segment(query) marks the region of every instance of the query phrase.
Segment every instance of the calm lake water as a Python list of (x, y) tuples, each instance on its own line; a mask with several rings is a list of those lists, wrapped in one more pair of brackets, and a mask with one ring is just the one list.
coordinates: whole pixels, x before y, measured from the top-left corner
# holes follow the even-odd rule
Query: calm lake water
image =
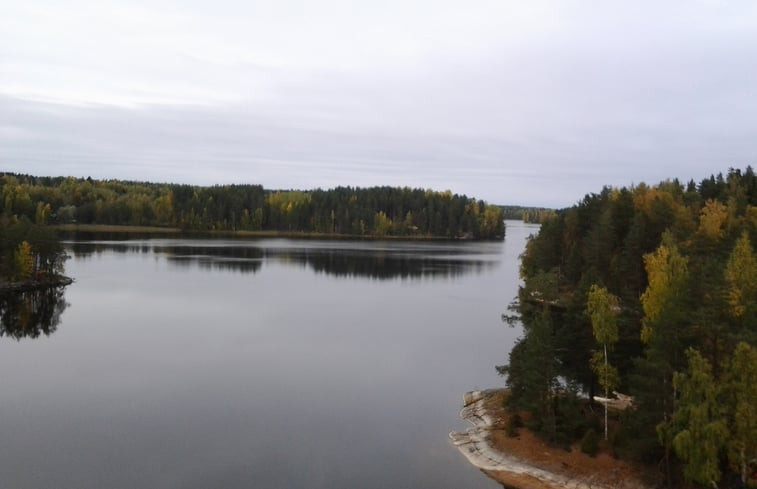
[(464, 391), (502, 385), (494, 367), (504, 362), (519, 331), (507, 327), (499, 318), (517, 292), (518, 257), (535, 226), (508, 221), (505, 243), (439, 243), (342, 241), (145, 239), (69, 242), (66, 272), (77, 280), (61, 295), (36, 296), (33, 314), (19, 304), (5, 304), (0, 359), (0, 488), (182, 488), (492, 488), (497, 486), (469, 465), (448, 440), (448, 432), (468, 427), (458, 417)]

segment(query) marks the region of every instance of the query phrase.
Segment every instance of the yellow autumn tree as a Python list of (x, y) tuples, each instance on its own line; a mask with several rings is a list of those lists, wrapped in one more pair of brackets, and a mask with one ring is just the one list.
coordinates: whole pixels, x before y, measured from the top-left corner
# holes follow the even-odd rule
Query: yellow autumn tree
[(644, 316), (642, 330), (642, 341), (648, 343), (657, 325), (661, 323), (669, 322), (665, 316), (676, 314), (680, 307), (680, 299), (685, 292), (685, 286), (688, 280), (688, 261), (686, 257), (682, 256), (674, 244), (667, 245), (663, 244), (655, 252), (647, 254), (643, 257), (648, 279), (648, 287), (642, 295), (641, 300)]
[(708, 238), (713, 240), (717, 240), (723, 237), (723, 229), (728, 217), (728, 210), (725, 205), (716, 200), (708, 199), (700, 212), (699, 232)]
[(21, 241), (15, 254), (15, 260), (16, 274), (18, 278), (24, 280), (32, 277), (34, 270), (34, 258), (31, 245), (26, 241)]
[(36, 205), (35, 220), (36, 224), (40, 225), (44, 225), (47, 221), (51, 212), (51, 207), (49, 203), (43, 204), (42, 202), (38, 202), (37, 207)]
[(377, 236), (384, 236), (388, 234), (392, 227), (392, 220), (382, 211), (380, 211), (375, 214), (374, 219), (374, 231)]
[(745, 231), (737, 241), (730, 255), (725, 269), (726, 291), (729, 314), (735, 318), (741, 318), (746, 312), (748, 307), (754, 306), (757, 299), (757, 261), (747, 233)]

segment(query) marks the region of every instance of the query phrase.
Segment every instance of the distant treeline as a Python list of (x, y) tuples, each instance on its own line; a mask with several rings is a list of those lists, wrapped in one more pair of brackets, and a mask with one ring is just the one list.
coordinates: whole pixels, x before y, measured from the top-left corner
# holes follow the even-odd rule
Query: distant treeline
[(529, 412), (528, 426), (552, 441), (566, 446), (582, 438), (587, 444), (605, 424), (601, 416), (586, 418), (581, 411), (580, 391), (605, 397), (615, 389), (633, 396), (632, 407), (611, 417), (607, 443), (616, 455), (642, 461), (659, 474), (668, 487), (743, 487), (753, 483), (757, 464), (757, 225), (757, 176), (751, 167), (743, 171), (736, 169), (696, 182), (665, 181), (655, 186), (642, 184), (629, 188), (604, 188), (543, 223), (538, 234), (529, 240), (521, 264), (522, 286), (514, 306), (525, 332), (510, 354), (509, 364), (499, 370), (508, 376), (511, 407)]
[(547, 208), (537, 207), (509, 206), (499, 206), (502, 210), (504, 219), (509, 220), (521, 220), (527, 223), (535, 223), (540, 224), (551, 218), (555, 215), (555, 210)]
[(502, 239), (504, 235), (503, 213), (499, 207), (463, 195), (419, 189), (387, 187), (358, 188), (354, 187), (338, 187), (330, 190), (294, 191), (271, 191), (257, 185), (228, 185), (207, 187), (111, 180), (105, 181), (67, 177), (39, 177), (0, 172), (1, 214), (25, 216), (39, 224), (62, 223), (159, 226), (176, 227), (186, 230), (221, 230), (276, 231), (364, 236), (406, 236), (484, 239)]

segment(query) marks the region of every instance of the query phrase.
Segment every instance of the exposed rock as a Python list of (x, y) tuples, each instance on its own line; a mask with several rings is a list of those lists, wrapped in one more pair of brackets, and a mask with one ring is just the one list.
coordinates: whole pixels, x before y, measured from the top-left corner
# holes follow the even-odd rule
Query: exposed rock
[(600, 396), (594, 396), (593, 400), (601, 404), (606, 404), (610, 409), (621, 410), (625, 410), (633, 405), (633, 397), (628, 395), (623, 394), (613, 390), (613, 393), (616, 397), (616, 399), (611, 398), (607, 398)]
[(453, 443), (471, 463), (499, 482), (517, 489), (556, 488), (581, 489), (647, 489), (637, 479), (615, 474), (590, 473), (567, 470), (571, 466), (564, 462), (560, 464), (566, 470), (557, 470), (553, 468), (541, 467), (533, 462), (502, 451), (494, 444), (492, 435), (495, 430), (502, 430), (503, 426), (497, 426), (495, 415), (487, 407), (487, 401), (499, 391), (493, 390), (467, 392), (463, 398), (464, 406), (460, 413), (461, 417), (474, 425), (463, 433), (453, 432), (449, 435)]

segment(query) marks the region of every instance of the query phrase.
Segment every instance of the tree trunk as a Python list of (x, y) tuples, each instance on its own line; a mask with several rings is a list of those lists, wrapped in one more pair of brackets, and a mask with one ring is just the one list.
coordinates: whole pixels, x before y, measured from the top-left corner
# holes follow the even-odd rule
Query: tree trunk
[(605, 398), (606, 400), (604, 404), (604, 437), (606, 442), (608, 439), (608, 406), (609, 394), (607, 386), (608, 385), (607, 378), (607, 369), (608, 365), (607, 358), (607, 346), (605, 342), (604, 347), (605, 373)]

